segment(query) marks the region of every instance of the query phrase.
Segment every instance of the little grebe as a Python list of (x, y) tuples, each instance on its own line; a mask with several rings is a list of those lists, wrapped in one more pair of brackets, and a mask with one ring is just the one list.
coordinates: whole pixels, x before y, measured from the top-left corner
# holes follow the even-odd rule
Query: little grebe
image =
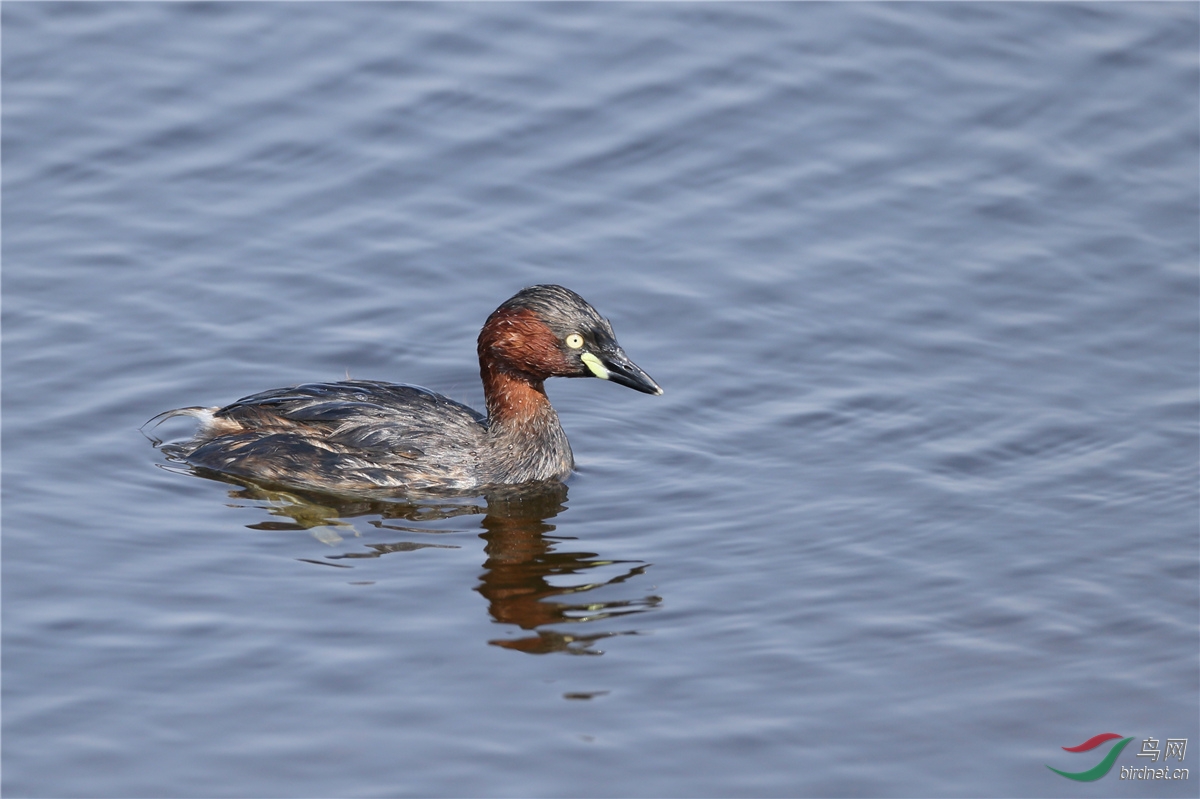
[(573, 454), (558, 418), (545, 393), (543, 383), (547, 377), (599, 377), (649, 394), (662, 395), (662, 389), (628, 358), (616, 340), (610, 323), (576, 293), (557, 285), (537, 285), (520, 291), (490, 314), (478, 337), (478, 353), (488, 416), (422, 387), (361, 380), (307, 384), (254, 394), (222, 408), (191, 407), (163, 412), (150, 422), (182, 415), (197, 417), (201, 426), (192, 440), (163, 450), (192, 464), (234, 477), (326, 490), (399, 489), (462, 491), (488, 486), (565, 479), (574, 468)]

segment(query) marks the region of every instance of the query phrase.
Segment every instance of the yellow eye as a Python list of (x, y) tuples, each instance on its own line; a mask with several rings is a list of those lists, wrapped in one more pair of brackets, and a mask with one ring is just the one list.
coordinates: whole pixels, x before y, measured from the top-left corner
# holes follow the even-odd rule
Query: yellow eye
[(583, 347), (584, 341), (581, 335), (577, 333), (572, 333), (566, 337), (565, 342), (570, 349), (579, 349)]

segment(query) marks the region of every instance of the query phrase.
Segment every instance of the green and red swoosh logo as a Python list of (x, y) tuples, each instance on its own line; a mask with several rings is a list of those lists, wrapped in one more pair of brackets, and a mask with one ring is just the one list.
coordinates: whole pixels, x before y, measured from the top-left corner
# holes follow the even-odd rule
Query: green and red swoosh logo
[(1121, 739), (1095, 767), (1082, 772), (1065, 772), (1047, 765), (1050, 770), (1066, 778), (1078, 781), (1095, 781), (1106, 775), (1111, 769), (1116, 759), (1125, 747), (1134, 738), (1130, 737), (1123, 738), (1117, 734), (1109, 732), (1097, 735), (1074, 747), (1062, 747), (1065, 751), (1074, 752), (1082, 752), (1089, 751), (1111, 740)]

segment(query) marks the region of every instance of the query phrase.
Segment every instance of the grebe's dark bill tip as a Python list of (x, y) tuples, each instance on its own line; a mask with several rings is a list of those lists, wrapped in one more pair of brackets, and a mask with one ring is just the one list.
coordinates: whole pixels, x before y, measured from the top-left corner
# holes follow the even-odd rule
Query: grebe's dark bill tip
[(650, 395), (663, 395), (663, 389), (644, 371), (625, 356), (624, 351), (618, 350), (602, 353), (602, 357), (598, 360), (602, 366), (602, 370), (589, 365), (597, 376)]

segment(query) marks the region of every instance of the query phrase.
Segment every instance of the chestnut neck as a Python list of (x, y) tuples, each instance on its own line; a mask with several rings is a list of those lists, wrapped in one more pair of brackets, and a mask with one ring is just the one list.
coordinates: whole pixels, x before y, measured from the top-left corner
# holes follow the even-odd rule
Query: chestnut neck
[(494, 429), (509, 429), (522, 427), (535, 422), (555, 413), (545, 393), (543, 380), (532, 375), (488, 362), (481, 362), (481, 372), (489, 424)]
[(553, 332), (534, 310), (519, 306), (502, 306), (489, 317), (480, 334), (478, 345), (480, 368), (488, 414), (486, 470), (489, 482), (511, 483), (567, 478), (573, 467), (573, 457), (564, 431), (544, 391), (544, 380), (552, 375), (569, 374)]
[(480, 333), (478, 349), (481, 373), (490, 425), (499, 428), (523, 427), (527, 423), (557, 419), (544, 390), (544, 378), (561, 371), (561, 358), (555, 336), (533, 309), (517, 306), (502, 306), (489, 317)]

